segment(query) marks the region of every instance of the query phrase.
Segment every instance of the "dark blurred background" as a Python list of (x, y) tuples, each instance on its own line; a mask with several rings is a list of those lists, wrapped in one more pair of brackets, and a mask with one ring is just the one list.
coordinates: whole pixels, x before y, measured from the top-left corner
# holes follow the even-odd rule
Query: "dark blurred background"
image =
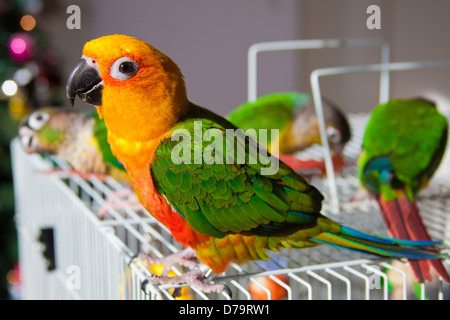
[[(265, 41), (327, 38), (373, 38), (388, 41), (391, 46), (391, 61), (421, 61), (450, 59), (450, 44), (448, 32), (450, 28), (450, 0), (235, 0), (221, 1), (199, 0), (79, 0), (0, 0), (0, 258), (0, 299), (16, 298), (15, 285), (20, 281), (14, 216), (14, 202), (9, 153), (9, 142), (17, 133), (17, 125), (23, 115), (38, 107), (46, 105), (67, 105), (64, 90), (65, 81), (72, 67), (80, 58), (83, 44), (90, 39), (109, 34), (120, 33), (135, 36), (151, 44), (171, 57), (180, 67), (184, 75), (190, 100), (224, 115), (247, 99), (247, 50), (253, 43)], [(335, 49), (262, 53), (258, 59), (258, 94), (287, 90), (310, 91), (309, 73), (316, 68), (380, 62), (379, 48), (346, 48)], [(322, 82), (322, 92), (347, 112), (368, 112), (377, 104), (379, 76), (375, 73), (366, 73), (325, 78)], [(406, 97), (422, 95), (437, 101), (440, 109), (450, 111), (450, 70), (429, 69), (415, 71), (393, 72), (391, 80), (391, 97)], [(374, 4), (381, 8), (381, 30), (370, 30), (366, 27), (367, 7)], [(71, 5), (77, 5), (81, 12), (80, 29), (69, 29), (66, 24), (71, 15), (66, 9)]]

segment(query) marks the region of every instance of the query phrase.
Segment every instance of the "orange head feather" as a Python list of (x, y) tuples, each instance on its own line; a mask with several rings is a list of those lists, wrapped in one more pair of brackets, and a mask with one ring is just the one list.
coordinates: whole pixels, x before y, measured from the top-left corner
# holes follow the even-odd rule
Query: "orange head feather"
[(178, 121), (189, 109), (183, 77), (178, 67), (170, 58), (146, 43), (135, 38), (123, 35), (111, 35), (95, 39), (85, 44), (83, 51), (83, 58), (71, 73), (66, 90), (68, 96), (72, 103), (77, 95), (86, 102), (96, 105), (99, 113), (104, 118), (108, 131), (108, 139), (113, 153), (125, 167), (131, 179), (134, 189), (144, 207), (158, 220), (169, 228), (180, 243), (192, 245), (208, 237), (199, 234), (191, 228), (185, 219), (173, 209), (171, 205), (155, 190), (149, 168), (153, 159), (154, 153), (161, 140), (169, 136)]
[[(109, 35), (92, 40), (86, 43), (83, 50), (84, 58), (97, 67), (103, 82), (102, 105), (97, 107), (100, 115), (105, 119), (109, 132), (130, 142), (142, 142), (156, 139), (168, 131), (187, 110), (188, 102), (183, 77), (179, 68), (171, 59), (150, 45), (133, 37), (122, 35)], [(137, 72), (129, 79), (117, 77), (118, 62), (125, 59), (135, 61)]]

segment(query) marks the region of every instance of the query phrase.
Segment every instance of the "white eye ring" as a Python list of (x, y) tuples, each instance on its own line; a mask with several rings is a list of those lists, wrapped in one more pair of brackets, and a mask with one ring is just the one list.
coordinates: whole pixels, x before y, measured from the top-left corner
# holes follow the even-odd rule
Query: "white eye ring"
[(31, 115), (28, 121), (28, 124), (31, 129), (36, 130), (36, 131), (41, 129), (47, 122), (50, 117), (49, 114), (45, 113), (46, 112), (37, 111)]
[(327, 132), (327, 136), (330, 143), (339, 143), (341, 140), (341, 135), (340, 131), (333, 127), (327, 127), (326, 132)]
[(127, 57), (122, 57), (115, 61), (113, 65), (111, 66), (110, 75), (114, 78), (120, 80), (127, 80), (134, 76), (139, 70), (140, 68), (138, 64), (133, 60)]

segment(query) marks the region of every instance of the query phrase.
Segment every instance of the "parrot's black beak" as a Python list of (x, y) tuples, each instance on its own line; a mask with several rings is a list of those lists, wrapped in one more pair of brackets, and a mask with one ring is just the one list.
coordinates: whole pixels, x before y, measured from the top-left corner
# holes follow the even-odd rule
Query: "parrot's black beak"
[(95, 106), (102, 106), (102, 96), (103, 82), (98, 70), (94, 67), (88, 64), (84, 57), (74, 68), (69, 76), (66, 88), (66, 94), (73, 107), (76, 96), (77, 96), (82, 100)]

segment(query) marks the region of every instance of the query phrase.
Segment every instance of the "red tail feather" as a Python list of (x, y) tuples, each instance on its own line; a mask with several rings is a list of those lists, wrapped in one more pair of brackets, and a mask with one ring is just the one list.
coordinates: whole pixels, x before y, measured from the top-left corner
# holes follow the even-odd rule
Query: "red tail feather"
[[(302, 160), (292, 155), (284, 154), (280, 154), (279, 159), (289, 166), (295, 171), (308, 170), (316, 169), (321, 171), (324, 176), (326, 172), (325, 163), (323, 160), (318, 161), (312, 159), (308, 160)], [(335, 172), (339, 172), (345, 165), (345, 160), (341, 155), (337, 155), (332, 158)]]
[(311, 160), (302, 160), (296, 157), (296, 156), (285, 154), (279, 154), (279, 159), (289, 166), (295, 171), (305, 169), (319, 169), (321, 170), (325, 168), (324, 166), (324, 162), (310, 159)]
[[(413, 240), (432, 240), (428, 233), (426, 228), (420, 216), (419, 210), (415, 202), (408, 199), (405, 194), (399, 194), (395, 200), (386, 200), (380, 195), (377, 200), (379, 204), (389, 231), (390, 235), (395, 238)], [(426, 280), (432, 280), (432, 276), (430, 272), (430, 266), (432, 266), (438, 275), (445, 281), (450, 283), (450, 278), (440, 259), (436, 259), (434, 260), (410, 261), (410, 265), (412, 269), (417, 282), (423, 282)]]

